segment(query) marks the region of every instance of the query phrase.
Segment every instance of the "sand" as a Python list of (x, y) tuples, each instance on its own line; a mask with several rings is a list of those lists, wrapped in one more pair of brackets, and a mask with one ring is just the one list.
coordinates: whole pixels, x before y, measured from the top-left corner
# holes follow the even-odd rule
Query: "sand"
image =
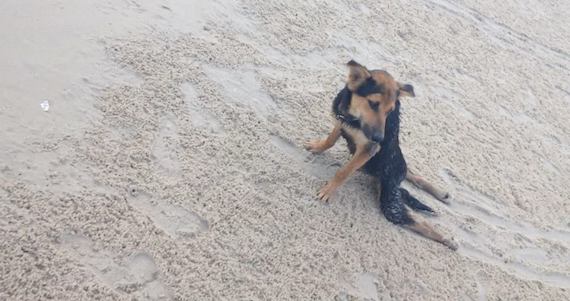
[[(570, 4), (566, 1), (341, 1), (185, 1), (181, 0), (85, 1), (37, 1), (3, 0), (0, 7), (0, 190), (0, 300), (566, 300), (570, 299), (570, 22)], [(417, 98), (403, 100), (402, 146), (410, 168), (453, 194), (449, 207), (407, 184), (412, 192), (437, 210), (438, 217), (423, 217), (460, 244), (457, 253), (388, 223), (379, 211), (373, 179), (360, 173), (351, 178), (326, 205), (316, 200), (316, 192), (349, 157), (343, 141), (323, 155), (310, 155), (301, 148), (306, 140), (324, 137), (331, 128), (330, 103), (346, 76), (344, 63), (353, 58), (370, 67), (388, 69), (399, 81), (414, 84)], [(39, 103), (48, 99), (51, 108), (45, 113)]]

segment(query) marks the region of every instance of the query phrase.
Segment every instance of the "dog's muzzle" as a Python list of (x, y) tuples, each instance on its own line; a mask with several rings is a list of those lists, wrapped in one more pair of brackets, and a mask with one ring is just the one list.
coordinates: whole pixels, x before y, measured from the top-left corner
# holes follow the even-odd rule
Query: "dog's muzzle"
[(379, 144), (383, 141), (384, 137), (384, 133), (382, 133), (366, 125), (363, 125), (362, 127), (362, 131), (367, 138), (372, 141)]
[(377, 143), (381, 143), (383, 141), (384, 137), (384, 135), (380, 133), (374, 133), (373, 135), (372, 133), (371, 140)]

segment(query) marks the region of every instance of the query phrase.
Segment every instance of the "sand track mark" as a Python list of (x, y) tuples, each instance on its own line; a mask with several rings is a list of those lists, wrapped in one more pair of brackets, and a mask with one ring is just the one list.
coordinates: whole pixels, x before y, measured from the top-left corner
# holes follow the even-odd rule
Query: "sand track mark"
[(160, 281), (159, 272), (152, 257), (148, 253), (142, 252), (133, 252), (128, 258), (120, 258), (109, 251), (96, 249), (93, 242), (88, 238), (79, 234), (66, 233), (62, 235), (59, 240), (60, 245), (65, 252), (75, 259), (89, 271), (92, 273), (106, 285), (121, 293), (131, 295), (138, 300), (171, 300), (172, 296), (168, 288)]
[(549, 285), (559, 287), (570, 287), (570, 275), (567, 261), (570, 244), (570, 232), (562, 229), (540, 229), (529, 223), (514, 218), (503, 213), (507, 211), (500, 202), (485, 194), (477, 191), (462, 181), (449, 170), (444, 170), (441, 175), (448, 186), (454, 188), (451, 192), (454, 198), (448, 210), (461, 221), (459, 225), (440, 219), (440, 221), (450, 228), (455, 230), (455, 235), (461, 242), (459, 253), (472, 259), (496, 266), (509, 273), (523, 279), (541, 281)]

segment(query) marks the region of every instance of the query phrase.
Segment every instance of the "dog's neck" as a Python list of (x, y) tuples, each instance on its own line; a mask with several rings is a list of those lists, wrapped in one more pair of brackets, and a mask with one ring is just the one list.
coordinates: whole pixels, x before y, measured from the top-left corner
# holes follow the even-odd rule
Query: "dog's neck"
[(394, 111), (390, 112), (386, 120), (384, 141), (382, 141), (381, 146), (384, 147), (394, 143), (397, 144), (399, 143), (400, 116), (400, 102), (398, 98), (395, 104)]
[(351, 127), (359, 129), (361, 127), (359, 119), (348, 112), (351, 102), (352, 97), (352, 93), (346, 86), (338, 93), (333, 102), (332, 110), (334, 114), (336, 119), (345, 124)]

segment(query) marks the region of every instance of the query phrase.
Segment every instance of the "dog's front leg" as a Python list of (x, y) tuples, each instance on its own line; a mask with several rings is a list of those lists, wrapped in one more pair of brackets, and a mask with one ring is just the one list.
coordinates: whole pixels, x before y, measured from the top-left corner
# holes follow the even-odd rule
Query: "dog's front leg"
[(354, 172), (360, 168), (377, 153), (380, 149), (380, 145), (375, 143), (368, 143), (363, 145), (357, 145), (355, 154), (348, 163), (344, 166), (335, 174), (334, 178), (330, 181), (319, 191), (318, 195), (319, 199), (325, 202), (329, 200), (333, 192), (347, 180)]
[(336, 119), (335, 125), (332, 131), (325, 140), (316, 140), (305, 143), (305, 149), (311, 152), (316, 154), (324, 152), (330, 148), (336, 143), (339, 138), (341, 134), (341, 122)]

